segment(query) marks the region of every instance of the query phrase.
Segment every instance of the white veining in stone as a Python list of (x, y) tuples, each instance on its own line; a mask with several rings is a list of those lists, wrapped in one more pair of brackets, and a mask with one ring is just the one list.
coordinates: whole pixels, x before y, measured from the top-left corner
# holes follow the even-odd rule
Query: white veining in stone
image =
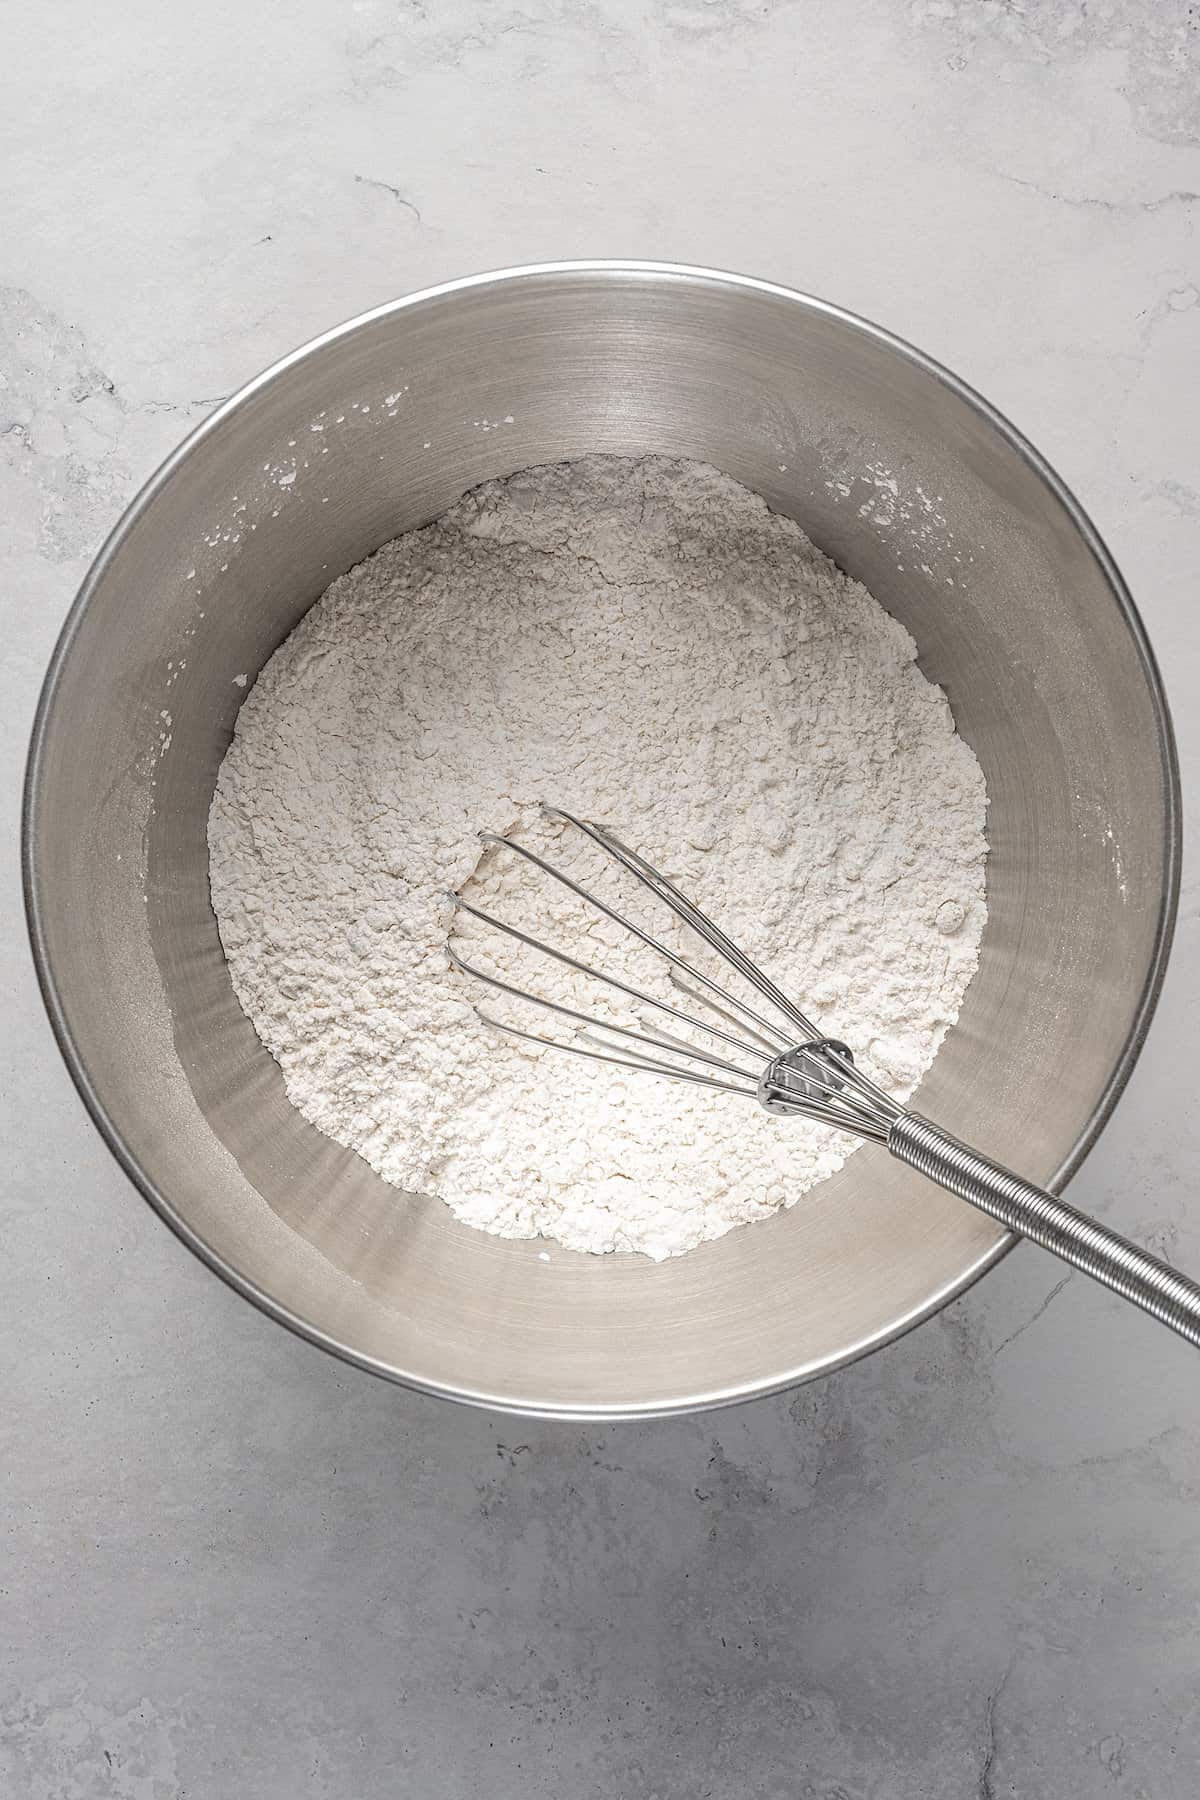
[[(1200, 1751), (1200, 1453), (1194, 1356), (1181, 1344), (1028, 1247), (900, 1345), (817, 1386), (715, 1418), (588, 1430), (477, 1417), (369, 1383), (270, 1326), (181, 1251), (110, 1163), (69, 1088), (37, 999), (20, 916), (14, 851), (22, 756), (40, 675), (86, 560), (142, 478), (218, 397), (317, 329), (410, 288), (474, 269), (546, 257), (625, 254), (709, 262), (795, 283), (878, 318), (958, 369), (1022, 426), (1074, 486), (1108, 538), (1142, 607), (1174, 701), (1186, 789), (1200, 770), (1200, 643), (1194, 594), (1200, 559), (1200, 16), (1183, 0), (741, 0), (440, 0), (94, 7), (68, 0), (53, 15), (16, 0), (0, 18), (0, 588), (4, 630), (0, 1107), (5, 1264), (0, 1569), (0, 1790), (17, 1800), (461, 1796), (986, 1800), (1192, 1800)], [(1173, 970), (1138, 1073), (1072, 1195), (1197, 1268), (1200, 887), (1188, 862)]]

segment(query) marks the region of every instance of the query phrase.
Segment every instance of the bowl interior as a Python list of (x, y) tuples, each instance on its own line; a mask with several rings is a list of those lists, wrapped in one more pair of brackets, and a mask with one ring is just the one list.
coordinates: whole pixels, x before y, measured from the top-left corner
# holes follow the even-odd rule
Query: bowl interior
[(205, 816), (244, 687), (329, 581), (400, 531), (433, 518), (479, 480), (592, 451), (681, 455), (715, 463), (787, 513), (908, 627), (983, 766), (990, 793), (989, 916), (979, 973), (915, 1104), (962, 1136), (1043, 1183), (1081, 1156), (1128, 1070), (1155, 995), (1173, 909), (1177, 833), (1170, 727), (1138, 622), (1102, 549), (1058, 486), (996, 419), (935, 367), (846, 315), (766, 286), (694, 271), (608, 265), (527, 271), (438, 290), (357, 321), (291, 357), (220, 410), (161, 471), (102, 552), (59, 645), (35, 735), (26, 844), (31, 918), (47, 998), (74, 1073), (119, 1155), (178, 1231), (270, 1310), (358, 1362), (437, 1391), (530, 1410), (583, 1414), (669, 1411), (759, 1392), (835, 1366), (892, 1335), (948, 1298), (1003, 1247), (1002, 1235), (980, 1215), (868, 1148), (791, 1210), (664, 1265), (500, 1241), (460, 1225), (439, 1202), (401, 1194), (302, 1120), (233, 997), (208, 899)]

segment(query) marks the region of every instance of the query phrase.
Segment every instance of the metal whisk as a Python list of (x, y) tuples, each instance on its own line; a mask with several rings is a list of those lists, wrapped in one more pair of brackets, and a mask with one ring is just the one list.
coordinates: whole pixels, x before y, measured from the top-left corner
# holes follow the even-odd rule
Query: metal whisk
[(729, 966), (765, 1004), (753, 1005), (521, 842), (484, 832), (482, 840), (522, 858), (635, 939), (666, 964), (676, 998), (668, 1001), (591, 965), (453, 894), (456, 908), (538, 956), (702, 1037), (703, 1043), (670, 1030), (612, 1021), (516, 985), (470, 963), (450, 944), (447, 951), (454, 968), (497, 991), (569, 1021), (577, 1034), (569, 1041), (523, 1029), (475, 1008), (483, 1022), (516, 1038), (617, 1067), (743, 1096), (774, 1114), (804, 1116), (884, 1146), (896, 1158), (1133, 1302), (1195, 1345), (1200, 1346), (1200, 1285), (1051, 1194), (1003, 1168), (914, 1113), (907, 1111), (858, 1068), (848, 1045), (828, 1037), (670, 880), (606, 828), (546, 804), (545, 816), (585, 835)]

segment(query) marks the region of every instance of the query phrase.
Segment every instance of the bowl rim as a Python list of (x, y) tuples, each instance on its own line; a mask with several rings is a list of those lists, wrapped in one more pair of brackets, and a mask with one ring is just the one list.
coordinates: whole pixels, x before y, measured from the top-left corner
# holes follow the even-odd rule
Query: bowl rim
[(1165, 803), (1163, 888), (1146, 978), (1126, 1036), (1104, 1088), (1076, 1142), (1047, 1185), (1056, 1193), (1075, 1174), (1100, 1135), (1132, 1073), (1160, 997), (1176, 921), (1182, 854), (1181, 796), (1177, 747), (1161, 673), (1140, 614), (1114, 559), (1089, 515), (1045, 458), (1012, 423), (968, 383), (909, 341), (848, 309), (784, 284), (704, 266), (653, 260), (606, 258), (540, 262), (496, 269), (427, 286), (358, 314), (295, 347), (229, 395), (183, 438), (136, 493), (102, 543), (64, 619), (42, 684), (31, 730), (22, 796), (21, 867), (25, 911), (37, 980), (58, 1046), (82, 1102), (113, 1157), (155, 1212), (199, 1259), (261, 1312), (339, 1360), (413, 1390), (491, 1411), (566, 1421), (627, 1420), (687, 1415), (765, 1397), (845, 1366), (904, 1335), (965, 1291), (1014, 1247), (1017, 1237), (1008, 1233), (918, 1307), (816, 1367), (801, 1365), (770, 1379), (637, 1404), (562, 1405), (435, 1382), (365, 1354), (290, 1309), (238, 1270), (191, 1227), (141, 1167), (96, 1089), (71, 1030), (47, 942), (37, 863), (43, 811), (42, 777), (57, 694), (89, 603), (129, 534), (196, 447), (260, 393), (308, 357), (378, 321), (474, 289), (562, 277), (628, 277), (701, 286), (712, 284), (793, 303), (873, 339), (932, 378), (988, 423), (1056, 498), (1099, 566), (1126, 626), (1149, 693), (1156, 724)]

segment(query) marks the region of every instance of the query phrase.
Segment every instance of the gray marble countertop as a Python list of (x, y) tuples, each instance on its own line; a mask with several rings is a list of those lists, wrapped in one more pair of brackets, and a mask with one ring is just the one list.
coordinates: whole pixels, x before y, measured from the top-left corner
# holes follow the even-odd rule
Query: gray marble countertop
[[(11, 0), (0, 23), (0, 574), (4, 832), (2, 1127), (4, 1450), (0, 1490), (0, 1792), (14, 1800), (277, 1800), (544, 1796), (559, 1800), (1006, 1800), (1194, 1800), (1200, 1748), (1200, 1437), (1194, 1353), (1028, 1246), (943, 1314), (876, 1358), (795, 1394), (691, 1421), (583, 1429), (476, 1415), (392, 1389), (339, 1366), (258, 1315), (181, 1250), (107, 1158), (60, 1066), (30, 973), (14, 851), (25, 740), (43, 667), (87, 559), (138, 483), (218, 397), (327, 324), (431, 280), (522, 260), (625, 254), (723, 265), (798, 285), (878, 319), (952, 365), (1028, 432), (1090, 508), (1128, 577), (1164, 666), (1189, 794), (1200, 771), (1200, 243), (1200, 12), (1179, 0), (649, 0), (373, 0), (45, 9)], [(1142, 1063), (1072, 1198), (1200, 1270), (1197, 889), (1190, 862), (1172, 968)]]

